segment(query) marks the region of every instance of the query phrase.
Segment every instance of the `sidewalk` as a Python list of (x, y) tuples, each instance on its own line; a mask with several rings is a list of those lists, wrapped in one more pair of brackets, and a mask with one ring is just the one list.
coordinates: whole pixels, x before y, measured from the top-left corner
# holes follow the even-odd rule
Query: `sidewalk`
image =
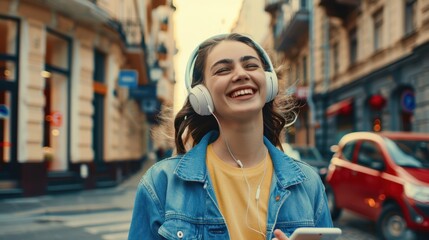
[(141, 177), (154, 162), (150, 160), (146, 160), (141, 170), (116, 187), (100, 189), (88, 190), (52, 195), (46, 195), (37, 197), (21, 198), (8, 199), (0, 200), (0, 221), (16, 217), (20, 217), (40, 215), (59, 214), (70, 214), (85, 213), (112, 210), (131, 210), (133, 207), (136, 189)]

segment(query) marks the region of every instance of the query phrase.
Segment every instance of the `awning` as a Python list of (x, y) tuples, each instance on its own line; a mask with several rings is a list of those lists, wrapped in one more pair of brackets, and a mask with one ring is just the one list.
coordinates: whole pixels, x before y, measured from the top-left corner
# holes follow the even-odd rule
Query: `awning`
[(352, 112), (353, 104), (353, 98), (349, 98), (344, 100), (343, 100), (333, 104), (328, 107), (326, 111), (326, 115), (329, 116), (338, 115), (338, 114), (342, 115), (346, 115), (351, 113)]
[(144, 85), (148, 83), (147, 72), (145, 58), (145, 54), (143, 50), (143, 49), (132, 48), (128, 48), (126, 51), (127, 63), (131, 69), (134, 69), (138, 71), (138, 85)]

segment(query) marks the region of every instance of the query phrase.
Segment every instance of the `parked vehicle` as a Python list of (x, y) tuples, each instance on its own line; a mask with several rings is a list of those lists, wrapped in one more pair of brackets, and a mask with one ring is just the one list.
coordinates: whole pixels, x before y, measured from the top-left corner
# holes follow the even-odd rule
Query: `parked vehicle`
[(333, 219), (338, 219), (343, 208), (354, 212), (377, 223), (377, 231), (380, 238), (388, 240), (395, 239), (417, 239), (422, 236), (427, 240), (429, 235), (429, 134), (407, 133), (403, 132), (389, 133), (356, 132), (344, 135), (338, 145), (332, 147), (335, 153), (331, 161), (326, 179), (328, 201)]
[(283, 148), (285, 153), (291, 157), (297, 160), (300, 160), (305, 162), (312, 166), (319, 175), (321, 177), (322, 181), (324, 181), (326, 176), (329, 164), (329, 161), (324, 160), (317, 148), (310, 146), (293, 146), (283, 142), (282, 146)]

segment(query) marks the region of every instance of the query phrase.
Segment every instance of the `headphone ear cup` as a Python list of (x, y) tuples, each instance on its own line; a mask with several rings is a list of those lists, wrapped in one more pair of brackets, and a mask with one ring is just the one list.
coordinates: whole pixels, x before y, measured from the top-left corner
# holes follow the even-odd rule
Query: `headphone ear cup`
[[(211, 109), (213, 112), (214, 111), (214, 107), (212, 99), (210, 94), (208, 90), (204, 85), (200, 84), (193, 87), (190, 91), (189, 96), (189, 100), (191, 105), (196, 113), (203, 116), (211, 115), (212, 114)], [(210, 106), (211, 110), (209, 109)]]
[(273, 100), (277, 96), (278, 90), (278, 81), (277, 76), (275, 73), (266, 71), (265, 73), (266, 79), (266, 87), (267, 91), (266, 98), (266, 103), (267, 103)]

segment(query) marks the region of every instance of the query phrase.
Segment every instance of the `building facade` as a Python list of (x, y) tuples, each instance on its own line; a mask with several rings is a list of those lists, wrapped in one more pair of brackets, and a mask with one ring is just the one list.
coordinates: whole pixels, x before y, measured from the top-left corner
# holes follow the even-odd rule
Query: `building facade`
[(310, 107), (314, 105), (309, 95), (312, 88), (310, 80), (315, 78), (310, 68), (312, 51), (310, 51), (310, 19), (310, 8), (309, 1), (301, 1), (297, 0), (285, 1), (280, 1), (266, 0), (265, 11), (269, 13), (271, 17), (271, 23), (270, 27), (272, 35), (273, 49), (277, 53), (278, 63), (284, 65), (285, 84), (284, 82), (282, 91), (295, 97), (296, 105), (295, 110), (298, 116), (296, 120), (295, 124), (286, 129), (285, 134), (285, 138), (287, 142), (295, 145), (314, 145), (314, 128), (311, 127), (311, 109)]
[(265, 47), (265, 44), (269, 44), (266, 39), (270, 36), (269, 31), (266, 27), (270, 21), (270, 17), (268, 13), (263, 10), (265, 2), (265, 0), (243, 0), (237, 19), (230, 32), (234, 32), (248, 35), (255, 41), (261, 45)]
[[(172, 2), (173, 1), (159, 0), (153, 2), (148, 9), (152, 9), (150, 12), (150, 28), (147, 35), (149, 36), (148, 49), (155, 49), (149, 53), (148, 63), (151, 67), (151, 74), (152, 84), (156, 93), (156, 99), (159, 103), (160, 109), (157, 109), (168, 119), (173, 119), (173, 112), (175, 76), (174, 65), (173, 66), (174, 56), (177, 52), (174, 37), (174, 31), (173, 16), (176, 9)], [(166, 158), (173, 148), (174, 144), (173, 138), (174, 134), (172, 124), (160, 124), (155, 115), (154, 123), (151, 128), (153, 143), (151, 150), (157, 153), (158, 158)], [(141, 101), (146, 101), (144, 96)]]
[(131, 90), (154, 83), (150, 75), (153, 66), (148, 64), (148, 57), (153, 50), (147, 47), (150, 28), (145, 27), (152, 19), (152, 15), (146, 13), (152, 11), (153, 1), (132, 1), (47, 0), (26, 1), (2, 0), (0, 4), (0, 85), (0, 196), (32, 196), (58, 191), (113, 186), (139, 169), (150, 147), (150, 124), (147, 120), (148, 116), (142, 99), (137, 99)]
[[(305, 79), (304, 75), (308, 76), (307, 104), (309, 111), (306, 117), (310, 131), (306, 136), (315, 139), (314, 143), (325, 155), (329, 155), (329, 147), (337, 142), (343, 134), (353, 131), (404, 131), (429, 132), (428, 65), (429, 28), (427, 27), (429, 19), (429, 2), (421, 0), (400, 0), (396, 1), (378, 0), (355, 0), (351, 1), (329, 0), (292, 0), (290, 1), (267, 1), (266, 9), (270, 10), (274, 20), (272, 26), (274, 38), (277, 43), (277, 50), (287, 59), (292, 75), (296, 72), (302, 77), (293, 76), (292, 79)], [(301, 141), (311, 144), (311, 140)], [(291, 20), (285, 20), (290, 16)]]

